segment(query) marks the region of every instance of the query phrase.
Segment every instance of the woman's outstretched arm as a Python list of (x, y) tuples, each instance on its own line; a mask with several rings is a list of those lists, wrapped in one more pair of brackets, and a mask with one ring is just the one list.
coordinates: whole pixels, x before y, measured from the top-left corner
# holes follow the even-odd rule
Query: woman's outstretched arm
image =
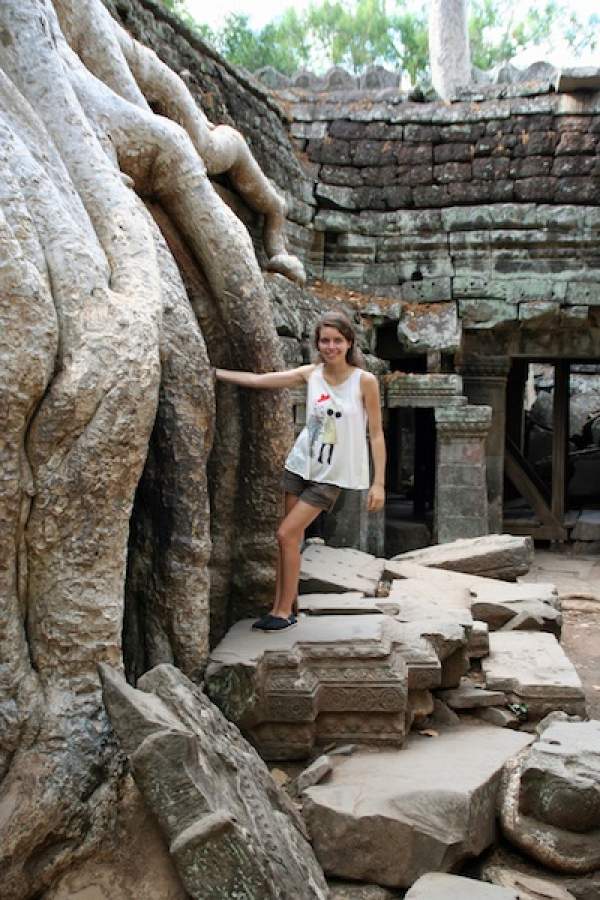
[(245, 372), (216, 368), (215, 373), (217, 380), (247, 388), (262, 389), (269, 389), (288, 388), (305, 383), (315, 366), (310, 364), (289, 370), (257, 374), (250, 372)]
[(382, 424), (381, 410), (378, 379), (372, 374), (366, 372), (361, 375), (361, 388), (367, 414), (369, 434), (374, 471), (372, 484), (368, 496), (368, 511), (376, 511), (382, 509), (385, 501), (385, 474), (386, 454), (385, 441)]

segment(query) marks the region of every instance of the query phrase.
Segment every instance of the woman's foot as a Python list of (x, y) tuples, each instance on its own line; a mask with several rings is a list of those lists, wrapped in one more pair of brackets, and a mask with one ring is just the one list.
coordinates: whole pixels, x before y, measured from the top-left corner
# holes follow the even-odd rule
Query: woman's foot
[(266, 632), (272, 632), (284, 630), (297, 625), (297, 618), (292, 614), (288, 617), (277, 616), (270, 613), (253, 623), (252, 629)]

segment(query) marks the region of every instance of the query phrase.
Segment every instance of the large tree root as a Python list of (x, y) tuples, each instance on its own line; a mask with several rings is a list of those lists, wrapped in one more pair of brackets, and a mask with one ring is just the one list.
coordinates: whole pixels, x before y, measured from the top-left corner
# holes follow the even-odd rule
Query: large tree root
[[(211, 188), (199, 148), (211, 172), (225, 167), (245, 198), (266, 214), (266, 238), (272, 266), (283, 253), (283, 206), (232, 129), (212, 129), (179, 91), (168, 111), (177, 122), (154, 115), (175, 84), (167, 70), (116, 26), (96, 0), (76, 8), (84, 28), (69, 30), (69, 5), (57, 2), (71, 46), (66, 43), (48, 0), (5, 0), (0, 6), (0, 127), (2, 131), (0, 222), (2, 313), (10, 343), (9, 401), (0, 408), (10, 434), (3, 447), (8, 462), (0, 493), (0, 585), (7, 598), (0, 614), (0, 651), (11, 662), (0, 670), (0, 720), (4, 734), (0, 792), (0, 875), (6, 900), (23, 900), (38, 893), (76, 857), (85, 858), (110, 826), (121, 769), (99, 694), (96, 663), (122, 664), (123, 599), (131, 511), (150, 445), (150, 455), (140, 487), (156, 504), (156, 515), (144, 532), (156, 541), (145, 572), (144, 653), (132, 666), (134, 676), (150, 662), (172, 659), (194, 678), (200, 676), (208, 648), (208, 563), (210, 550), (206, 463), (212, 442), (213, 387), (202, 336), (184, 297), (179, 277), (138, 196), (159, 201), (209, 285), (211, 313), (196, 311), (212, 360), (261, 371), (282, 366), (269, 304), (248, 233)], [(244, 406), (241, 447), (237, 447), (238, 402), (231, 391), (220, 410), (233, 420), (219, 424), (215, 483), (234, 497), (217, 512), (218, 492), (213, 498), (213, 538), (228, 543), (211, 554), (215, 596), (222, 601), (217, 632), (225, 626), (224, 602), (233, 569), (240, 594), (254, 606), (271, 599), (274, 552), (272, 535), (279, 510), (278, 472), (291, 430), (284, 397), (256, 393)], [(235, 486), (226, 463), (243, 460)], [(150, 521), (136, 509), (138, 526)], [(136, 547), (138, 565), (146, 547)]]

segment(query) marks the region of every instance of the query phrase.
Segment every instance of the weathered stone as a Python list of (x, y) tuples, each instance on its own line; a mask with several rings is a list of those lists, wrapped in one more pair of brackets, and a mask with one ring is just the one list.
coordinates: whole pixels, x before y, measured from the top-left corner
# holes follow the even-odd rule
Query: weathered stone
[(424, 566), (444, 569), (491, 578), (513, 581), (519, 576), (527, 573), (533, 561), (533, 540), (528, 537), (519, 537), (507, 534), (494, 534), (471, 539), (462, 539), (398, 555), (393, 558), (400, 561), (411, 561)]
[(406, 900), (457, 900), (458, 897), (462, 900), (520, 900), (521, 896), (515, 891), (460, 876), (436, 873), (429, 873), (420, 877), (406, 894)]
[(585, 698), (579, 677), (554, 636), (546, 633), (518, 632), (495, 632), (490, 635), (490, 655), (481, 662), (486, 684), (489, 689), (503, 691), (512, 702), (526, 705), (529, 719), (536, 721), (555, 709), (576, 715), (585, 714)]
[(335, 615), (346, 614), (351, 615), (374, 614), (382, 613), (379, 607), (380, 599), (373, 597), (367, 597), (362, 593), (354, 590), (342, 593), (326, 593), (300, 594), (298, 598), (298, 610), (309, 615)]
[(406, 589), (414, 590), (419, 581), (423, 586), (421, 591), (439, 603), (451, 607), (464, 606), (472, 612), (473, 618), (485, 622), (493, 630), (500, 628), (521, 612), (540, 617), (545, 627), (555, 632), (560, 626), (560, 619), (558, 595), (554, 585), (531, 582), (513, 583), (500, 581), (495, 579), (419, 565), (411, 560), (397, 559), (384, 561), (384, 577), (393, 579), (391, 596), (395, 599)]
[(300, 794), (305, 790), (321, 782), (331, 773), (333, 765), (329, 756), (323, 755), (315, 760), (311, 765), (301, 772), (296, 779), (295, 786), (297, 793)]
[(501, 769), (506, 760), (531, 740), (529, 736), (488, 726), (463, 726), (443, 731), (437, 738), (410, 736), (402, 752), (357, 753), (347, 759), (336, 759), (328, 783), (309, 789), (305, 794), (304, 814), (309, 826), (317, 856), (328, 874), (396, 887), (409, 887), (420, 875), (432, 870), (447, 871), (468, 857), (479, 855), (494, 839), (495, 802)]
[(505, 707), (485, 707), (477, 710), (477, 717), (489, 724), (499, 727), (518, 728), (521, 724), (517, 715)]
[(329, 900), (395, 900), (397, 893), (389, 891), (377, 885), (363, 885), (356, 883), (346, 883), (336, 880), (332, 880), (328, 882), (330, 891)]
[(437, 696), (452, 709), (476, 709), (482, 707), (504, 706), (506, 702), (505, 695), (500, 691), (490, 691), (467, 678), (463, 678), (457, 688), (439, 691)]
[(474, 620), (472, 629), (467, 646), (467, 653), (470, 658), (480, 659), (489, 654), (489, 627), (487, 623), (476, 620)]
[(160, 666), (143, 676), (136, 691), (105, 664), (101, 670), (105, 700), (114, 726), (131, 761), (134, 778), (168, 838), (170, 851), (188, 893), (199, 900), (225, 900), (239, 893), (256, 900), (280, 897), (326, 898), (327, 887), (291, 803), (276, 786), (263, 762), (237, 731), (180, 671), (170, 666)]
[[(385, 615), (341, 616), (302, 616), (295, 628), (271, 634), (253, 631), (249, 620), (238, 622), (212, 652), (206, 675), (206, 690), (227, 716), (236, 723), (268, 759), (308, 758), (316, 745), (356, 740), (373, 744), (402, 744), (407, 728), (407, 694), (410, 687), (426, 687), (439, 681), (439, 664), (432, 649), (409, 644), (404, 626)], [(420, 666), (425, 676), (424, 685), (418, 678)]]
[(598, 723), (570, 722), (553, 715), (542, 731), (540, 741), (534, 745), (531, 753), (524, 751), (507, 765), (503, 776), (500, 804), (502, 830), (508, 839), (535, 860), (553, 870), (566, 873), (587, 873), (600, 868), (600, 846), (598, 774)]
[(485, 870), (485, 876), (491, 883), (517, 891), (519, 900), (576, 900), (575, 895), (564, 888), (546, 879), (520, 872), (516, 870), (498, 866), (488, 866)]
[(359, 591), (368, 596), (374, 596), (383, 571), (385, 561), (369, 554), (351, 549), (329, 547), (322, 545), (308, 545), (302, 554), (299, 589), (301, 594), (320, 592), (333, 593), (349, 591)]
[(563, 714), (558, 713), (547, 717), (538, 727), (539, 739), (532, 747), (521, 768), (520, 809), (523, 814), (564, 830), (584, 834), (600, 831), (600, 721), (579, 722), (570, 720)]
[(441, 350), (447, 352), (453, 352), (460, 347), (462, 334), (460, 321), (458, 320), (456, 302), (446, 303), (403, 305), (401, 315), (397, 330), (398, 339), (401, 345), (410, 352), (428, 352), (434, 350)]
[[(562, 890), (567, 891), (578, 900), (596, 900), (600, 895), (600, 869), (588, 874), (574, 875), (561, 874), (552, 871), (528, 857), (520, 854), (512, 846), (505, 842), (486, 857), (479, 870), (481, 877), (486, 880), (493, 881), (492, 870), (498, 867), (509, 870), (520, 876), (536, 878), (550, 883), (556, 891)], [(534, 893), (532, 900), (538, 900)], [(564, 900), (559, 892), (559, 900)], [(526, 893), (526, 899), (530, 900)]]

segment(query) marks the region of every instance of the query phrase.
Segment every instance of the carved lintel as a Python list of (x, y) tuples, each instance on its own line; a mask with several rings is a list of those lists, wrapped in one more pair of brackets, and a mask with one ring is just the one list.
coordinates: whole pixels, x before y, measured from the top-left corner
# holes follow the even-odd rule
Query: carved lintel
[(479, 406), (471, 405), (467, 405), (457, 408), (436, 408), (435, 413), (436, 430), (438, 438), (444, 441), (449, 441), (461, 438), (485, 438), (490, 428), (492, 419), (492, 410), (490, 406), (484, 405)]

